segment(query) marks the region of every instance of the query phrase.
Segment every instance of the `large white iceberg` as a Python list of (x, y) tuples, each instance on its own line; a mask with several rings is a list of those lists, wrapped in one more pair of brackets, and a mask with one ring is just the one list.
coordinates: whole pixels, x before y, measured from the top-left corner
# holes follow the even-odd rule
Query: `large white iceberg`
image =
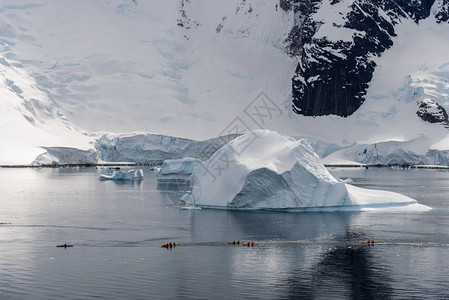
[(170, 183), (174, 182), (181, 183), (188, 183), (191, 175), (195, 167), (201, 163), (201, 160), (193, 158), (188, 157), (181, 159), (169, 159), (164, 161), (158, 174), (157, 177), (158, 182), (163, 183)]
[(237, 209), (281, 209), (323, 211), (335, 211), (406, 210), (423, 211), (431, 208), (420, 204), (415, 200), (400, 194), (385, 191), (369, 190), (346, 184), (333, 177), (324, 166), (309, 144), (304, 140), (298, 140), (280, 135), (276, 132), (265, 130), (258, 130), (243, 135), (230, 142), (219, 150), (208, 160), (199, 164), (192, 174), (192, 195), (183, 198), (186, 203), (202, 207)]
[(132, 180), (136, 181), (139, 180), (143, 180), (143, 171), (142, 169), (138, 169), (136, 170), (132, 169), (127, 171), (115, 170), (113, 171), (112, 175), (101, 174), (99, 177), (100, 180), (115, 180), (119, 181), (128, 180)]

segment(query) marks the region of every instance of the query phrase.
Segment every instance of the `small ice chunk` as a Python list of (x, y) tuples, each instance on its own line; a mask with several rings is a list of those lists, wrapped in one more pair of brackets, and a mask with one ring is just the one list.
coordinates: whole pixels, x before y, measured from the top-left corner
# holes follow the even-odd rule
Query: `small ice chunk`
[(113, 171), (112, 175), (101, 174), (99, 177), (100, 180), (119, 180), (117, 181), (124, 180), (143, 180), (143, 170), (141, 169), (136, 169), (138, 170), (131, 169), (131, 170), (124, 172), (126, 171), (117, 170)]
[(187, 206), (182, 206), (181, 209), (186, 210), (198, 210), (202, 209), (201, 207), (194, 205), (185, 205)]
[(188, 194), (183, 195), (180, 199), (180, 201), (181, 201), (187, 204), (192, 203), (193, 200), (192, 195), (187, 193)]
[(173, 182), (184, 183), (188, 183), (191, 175), (196, 166), (200, 164), (201, 160), (193, 158), (188, 157), (181, 159), (169, 159), (164, 161), (158, 174), (157, 177), (158, 182), (166, 182), (168, 183)]
[(343, 180), (342, 178), (341, 182), (352, 185), (353, 183), (354, 185), (354, 181), (350, 178), (345, 179)]

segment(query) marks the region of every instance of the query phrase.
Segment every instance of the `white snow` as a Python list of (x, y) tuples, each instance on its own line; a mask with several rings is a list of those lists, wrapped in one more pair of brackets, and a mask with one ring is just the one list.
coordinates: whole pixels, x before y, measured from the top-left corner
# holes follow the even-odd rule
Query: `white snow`
[[(246, 134), (233, 140), (214, 154), (208, 161), (204, 162), (193, 171), (192, 178), (193, 182), (191, 204), (204, 207), (239, 209), (291, 209), (334, 210), (373, 211), (378, 209), (391, 211), (402, 210), (414, 210), (418, 211), (430, 209), (410, 198), (396, 193), (363, 189), (348, 185), (336, 179), (329, 173), (311, 147), (305, 140), (298, 140), (283, 136), (276, 132), (265, 130), (258, 130)], [(187, 195), (184, 200), (190, 200)]]
[(331, 5), (330, 1), (324, 1), (314, 16), (315, 20), (324, 24), (320, 25), (318, 30), (314, 36), (316, 38), (326, 38), (331, 41), (338, 41), (353, 42), (353, 35), (359, 31), (343, 27), (347, 21), (346, 18), (347, 15), (350, 11), (353, 0), (343, 0), (338, 3)]
[[(21, 62), (22, 66), (31, 70), (39, 85), (51, 93), (69, 120), (74, 124), (91, 132), (145, 132), (203, 140), (216, 137), (257, 94), (266, 89), (280, 103), (290, 95), (291, 79), (298, 61), (284, 54), (284, 41), (293, 23), (293, 13), (288, 14), (279, 9), (275, 11), (276, 1), (249, 0), (242, 4), (241, 0), (223, 1), (185, 1), (187, 18), (201, 25), (188, 29), (176, 25), (181, 15), (179, 1), (160, 1), (154, 0), (136, 1), (137, 5), (130, 0), (105, 1), (101, 0), (62, 1), (56, 0), (4, 0), (1, 5), (0, 25), (9, 28), (8, 35), (0, 29), (0, 38), (9, 42), (0, 52)], [(217, 33), (216, 29), (226, 16), (221, 32)]]
[(138, 181), (143, 180), (143, 170), (141, 169), (133, 169), (126, 171), (118, 170), (114, 170), (112, 174), (111, 175), (101, 174), (99, 177), (100, 180), (111, 180), (120, 181), (129, 180)]

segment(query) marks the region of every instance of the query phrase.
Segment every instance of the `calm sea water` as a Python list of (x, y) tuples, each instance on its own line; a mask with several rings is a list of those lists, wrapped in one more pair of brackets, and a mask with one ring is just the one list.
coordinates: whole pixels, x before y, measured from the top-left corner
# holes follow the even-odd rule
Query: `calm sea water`
[[(0, 169), (0, 299), (167, 299), (228, 299), (232, 298), (265, 299), (309, 298), (326, 299), (370, 298), (374, 299), (449, 298), (449, 172), (436, 170), (344, 169), (330, 169), (333, 174), (342, 178), (352, 178), (355, 184), (362, 187), (388, 190), (405, 194), (436, 209), (425, 213), (295, 213), (200, 210), (191, 211), (179, 209), (175, 200), (183, 193), (156, 186), (156, 173), (144, 168), (145, 180), (140, 183), (121, 183), (97, 180), (100, 173), (111, 171), (92, 168), (78, 169)], [(259, 242), (255, 247), (231, 246), (226, 243), (234, 240)], [(161, 245), (170, 242), (181, 243), (174, 250), (162, 249)], [(360, 244), (365, 239), (373, 239), (383, 243), (370, 246)], [(75, 244), (73, 248), (55, 248), (57, 244)]]

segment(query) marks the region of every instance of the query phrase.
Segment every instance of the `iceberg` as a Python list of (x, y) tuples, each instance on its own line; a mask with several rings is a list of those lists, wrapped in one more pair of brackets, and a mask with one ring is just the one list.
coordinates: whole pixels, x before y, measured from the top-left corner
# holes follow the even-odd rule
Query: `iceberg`
[(191, 180), (192, 194), (182, 198), (189, 205), (195, 205), (200, 207), (228, 209), (274, 209), (308, 211), (424, 211), (432, 208), (420, 204), (415, 200), (400, 194), (390, 192), (364, 189), (347, 184), (333, 177), (328, 171), (310, 145), (304, 139), (298, 140), (283, 136), (276, 132), (267, 130), (257, 130), (245, 134), (231, 141), (219, 150), (208, 160), (199, 164), (193, 172)]
[(201, 163), (201, 160), (194, 158), (187, 157), (182, 159), (169, 159), (164, 161), (158, 174), (157, 179), (159, 183), (181, 183), (188, 184), (192, 173), (195, 167)]
[(115, 180), (117, 181), (132, 180), (134, 181), (143, 180), (143, 171), (142, 169), (138, 169), (136, 170), (132, 169), (128, 171), (114, 170), (112, 174), (112, 175), (101, 174), (99, 177), (100, 180)]

